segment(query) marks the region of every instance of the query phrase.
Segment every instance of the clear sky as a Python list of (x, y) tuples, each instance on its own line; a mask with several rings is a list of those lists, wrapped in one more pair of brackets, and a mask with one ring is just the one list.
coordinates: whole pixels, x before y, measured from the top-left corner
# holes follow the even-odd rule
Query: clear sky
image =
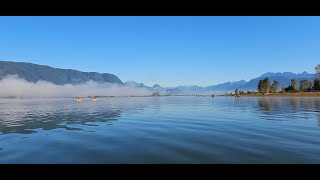
[(94, 72), (106, 72), (115, 74), (123, 81), (133, 80), (151, 86), (157, 83), (163, 86), (193, 85), (208, 86), (228, 81), (247, 80), (257, 77), (266, 72), (290, 72), (299, 73), (306, 71), (313, 74), (315, 65), (320, 63), (320, 17), (172, 17), (166, 16), (164, 17), (0, 17), (0, 60), (29, 62), (63, 68)]

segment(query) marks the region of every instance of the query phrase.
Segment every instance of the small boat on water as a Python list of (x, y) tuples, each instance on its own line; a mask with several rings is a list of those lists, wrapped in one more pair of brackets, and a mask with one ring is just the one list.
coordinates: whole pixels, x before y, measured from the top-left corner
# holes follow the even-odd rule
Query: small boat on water
[(79, 102), (83, 101), (83, 98), (81, 98), (77, 97), (76, 101)]
[(92, 98), (93, 103), (94, 102), (97, 101), (97, 98)]

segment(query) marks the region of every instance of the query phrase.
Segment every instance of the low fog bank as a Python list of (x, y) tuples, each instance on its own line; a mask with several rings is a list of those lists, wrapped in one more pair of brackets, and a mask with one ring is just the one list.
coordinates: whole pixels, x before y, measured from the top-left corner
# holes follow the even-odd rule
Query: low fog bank
[(0, 97), (62, 97), (71, 97), (80, 96), (84, 97), (91, 96), (139, 96), (150, 95), (153, 93), (148, 90), (149, 89), (124, 86), (116, 84), (106, 83), (97, 83), (93, 81), (89, 81), (83, 84), (77, 85), (65, 84), (67, 85), (57, 85), (47, 81), (29, 82), (25, 80), (20, 78), (16, 75), (10, 75), (0, 81)]

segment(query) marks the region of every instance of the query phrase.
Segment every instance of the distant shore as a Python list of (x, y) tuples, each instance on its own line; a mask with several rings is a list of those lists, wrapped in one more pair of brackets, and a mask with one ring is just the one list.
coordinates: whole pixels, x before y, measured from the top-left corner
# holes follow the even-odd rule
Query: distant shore
[[(87, 97), (89, 96), (84, 97), (80, 97), (80, 96), (78, 97), (83, 99), (86, 98), (108, 98), (123, 97), (161, 97), (176, 96), (191, 96), (206, 97), (212, 97), (212, 95), (207, 95), (207, 94), (205, 95), (156, 95), (158, 96), (150, 95), (140, 95), (124, 96), (93, 96)], [(76, 97), (70, 97), (73, 98), (78, 98)]]
[[(244, 96), (261, 97), (259, 96), (263, 97), (267, 96), (278, 97), (320, 97), (320, 92), (286, 92), (282, 93), (278, 92), (279, 93), (270, 93), (266, 94), (258, 93), (249, 93), (251, 94), (246, 93), (240, 94), (240, 96)], [(229, 95), (221, 95), (224, 96), (231, 96)], [(232, 96), (234, 96), (233, 94)]]
[[(238, 95), (241, 97), (320, 97), (320, 91), (316, 92), (289, 92), (279, 93), (281, 92), (273, 93), (269, 93), (265, 94), (254, 92), (256, 93), (242, 93)], [(193, 94), (191, 95), (162, 95), (154, 96), (150, 95), (138, 96), (88, 96), (78, 97), (82, 99), (93, 98), (108, 98), (127, 97), (159, 97), (178, 96), (186, 96), (205, 97), (214, 97), (229, 96), (233, 97), (236, 95), (234, 94), (219, 94), (211, 95), (205, 94), (207, 95), (202, 95), (198, 94), (198, 95)], [(22, 97), (6, 96), (8, 97), (0, 97), (0, 99), (28, 99), (28, 97)], [(71, 98), (79, 98), (77, 97), (68, 97)], [(30, 98), (37, 98), (35, 97), (29, 97)], [(38, 97), (41, 98), (47, 98), (45, 97)], [(51, 97), (46, 97), (49, 98)]]

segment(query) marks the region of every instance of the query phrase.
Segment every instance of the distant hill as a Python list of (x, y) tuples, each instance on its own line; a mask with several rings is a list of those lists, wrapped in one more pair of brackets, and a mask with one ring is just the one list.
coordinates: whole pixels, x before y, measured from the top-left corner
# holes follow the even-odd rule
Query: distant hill
[(98, 82), (104, 82), (122, 84), (124, 83), (116, 76), (112, 74), (106, 73), (87, 72), (83, 72), (75, 70), (54, 68), (49, 66), (33, 64), (31, 63), (20, 62), (0, 61), (0, 79), (2, 79), (8, 75), (18, 75), (19, 77), (31, 82), (36, 82), (40, 80), (51, 82), (58, 85), (69, 84), (80, 84), (92, 80)]
[(134, 81), (128, 81), (123, 84), (126, 86), (138, 88), (144, 88), (153, 92), (158, 92), (162, 94), (166, 94), (167, 92), (167, 90), (166, 92), (167, 88), (164, 88), (157, 84), (152, 87), (149, 87), (145, 85), (142, 83), (138, 83)]
[(291, 79), (297, 79), (298, 83), (302, 80), (307, 79), (314, 80), (316, 75), (305, 72), (299, 74), (291, 73), (292, 72), (274, 73), (269, 72), (264, 74), (259, 77), (252, 79), (248, 82), (243, 80), (239, 81), (222, 83), (222, 84), (215, 85), (204, 87), (194, 85), (192, 86), (165, 87), (162, 87), (158, 84), (151, 87), (146, 86), (142, 83), (138, 83), (131, 81), (128, 84), (135, 87), (141, 87), (146, 88), (154, 92), (162, 92), (162, 94), (170, 94), (174, 95), (185, 94), (208, 94), (217, 93), (221, 94), (225, 92), (233, 92), (237, 88), (243, 91), (257, 91), (257, 88), (259, 81), (267, 77), (269, 78), (271, 83), (275, 80), (278, 80), (280, 83), (279, 87), (288, 87), (291, 83)]
[(296, 74), (294, 73), (289, 72), (277, 73), (272, 73), (268, 72), (270, 73), (266, 73), (257, 78), (255, 78), (251, 80), (243, 85), (238, 87), (239, 89), (248, 90), (257, 90), (257, 86), (260, 80), (261, 80), (267, 77), (269, 78), (271, 83), (275, 80), (278, 80), (280, 83), (279, 87), (286, 87), (290, 85), (291, 83), (291, 79), (297, 79), (298, 83), (300, 83), (300, 81), (306, 79), (313, 80), (315, 79), (315, 75), (314, 74), (310, 74), (306, 72)]
[(290, 85), (291, 83), (291, 79), (297, 79), (298, 83), (302, 80), (306, 79), (310, 80), (314, 80), (315, 79), (315, 75), (314, 74), (310, 74), (306, 72), (296, 74), (291, 72), (275, 73), (269, 72), (264, 74), (263, 74), (259, 77), (252, 79), (247, 82), (242, 80), (243, 81), (239, 81), (231, 83), (226, 83), (207, 87), (205, 88), (209, 88), (212, 91), (234, 91), (237, 87), (239, 90), (248, 91), (256, 91), (259, 81), (262, 80), (267, 77), (270, 79), (271, 84), (272, 84), (274, 80), (278, 80), (280, 82), (279, 87), (286, 87)]
[(142, 83), (138, 83), (134, 81), (128, 81), (124, 83), (124, 85), (132, 87), (145, 88), (149, 88), (146, 86)]
[(8, 75), (18, 75), (19, 77), (31, 82), (36, 82), (40, 80), (51, 82), (58, 85), (69, 84), (81, 84), (91, 80), (98, 82), (104, 82), (121, 84), (121, 85), (138, 88), (144, 88), (154, 92), (158, 92), (161, 94), (170, 94), (174, 95), (185, 94), (206, 94), (232, 92), (237, 88), (243, 91), (256, 91), (259, 81), (267, 77), (270, 79), (271, 83), (277, 79), (280, 83), (279, 87), (287, 87), (291, 83), (291, 79), (297, 79), (298, 83), (305, 79), (314, 80), (316, 75), (305, 72), (296, 74), (291, 72), (275, 73), (270, 72), (263, 74), (259, 77), (252, 79), (248, 82), (243, 80), (240, 81), (230, 82), (204, 87), (194, 85), (192, 86), (163, 87), (157, 84), (151, 87), (146, 86), (142, 83), (138, 83), (133, 81), (128, 81), (124, 83), (115, 75), (107, 73), (85, 72), (78, 71), (76, 70), (55, 68), (43, 65), (31, 64), (33, 63), (16, 62), (0, 61), (0, 79), (2, 79)]

